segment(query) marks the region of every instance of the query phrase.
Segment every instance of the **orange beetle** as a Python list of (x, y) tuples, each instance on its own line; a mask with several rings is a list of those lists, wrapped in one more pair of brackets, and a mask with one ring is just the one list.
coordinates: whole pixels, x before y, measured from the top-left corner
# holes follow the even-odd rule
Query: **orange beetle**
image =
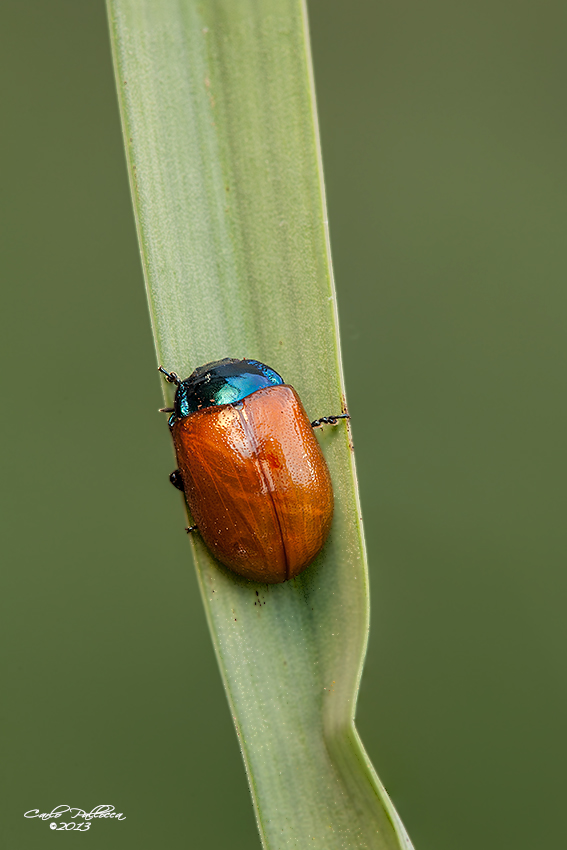
[(181, 381), (175, 373), (159, 368), (168, 381), (177, 385), (174, 407), (169, 421), (179, 468), (169, 476), (173, 484), (183, 491), (195, 523), (188, 531), (198, 530), (207, 546), (219, 561), (240, 576), (263, 583), (280, 583), (296, 576), (310, 564), (322, 547), (330, 530), (333, 512), (333, 492), (328, 468), (312, 429), (324, 423), (334, 424), (348, 414), (326, 417), (311, 423), (294, 388), (284, 384), (280, 374), (258, 361), (226, 358), (196, 369), (189, 378)]

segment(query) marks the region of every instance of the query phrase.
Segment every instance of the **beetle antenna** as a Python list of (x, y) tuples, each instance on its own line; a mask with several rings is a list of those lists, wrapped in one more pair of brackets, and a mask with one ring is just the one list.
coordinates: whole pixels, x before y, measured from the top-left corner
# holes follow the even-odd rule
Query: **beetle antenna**
[(174, 372), (168, 372), (160, 365), (157, 370), (162, 373), (165, 377), (168, 383), (173, 383), (177, 385), (181, 383), (179, 376)]

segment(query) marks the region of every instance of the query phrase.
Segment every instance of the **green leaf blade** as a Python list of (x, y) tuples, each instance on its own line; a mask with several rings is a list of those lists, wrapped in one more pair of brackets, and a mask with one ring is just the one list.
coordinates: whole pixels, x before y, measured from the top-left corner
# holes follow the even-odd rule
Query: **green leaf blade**
[[(158, 356), (165, 367), (186, 376), (198, 365), (227, 356), (256, 358), (268, 363), (296, 387), (311, 418), (342, 412), (344, 399), (305, 7), (296, 0), (215, 0), (206, 4), (191, 0), (109, 0), (109, 16), (134, 205)], [(318, 433), (331, 472), (336, 496), (335, 515), (330, 538), (313, 565), (296, 580), (267, 587), (239, 579), (214, 561), (197, 535), (192, 543), (204, 604), (243, 754), (265, 848), (312, 847), (318, 850), (348, 847), (387, 849), (412, 847), (362, 748), (352, 722), (368, 632), (368, 586), (353, 456), (345, 423)]]

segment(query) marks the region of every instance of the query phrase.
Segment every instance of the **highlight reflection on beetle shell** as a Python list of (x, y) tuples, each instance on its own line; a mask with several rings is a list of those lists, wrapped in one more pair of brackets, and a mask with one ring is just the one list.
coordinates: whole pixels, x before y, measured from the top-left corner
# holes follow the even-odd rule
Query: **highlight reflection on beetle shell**
[(206, 544), (218, 560), (240, 575), (263, 583), (278, 583), (294, 577), (309, 565), (321, 548), (330, 530), (333, 512), (333, 494), (328, 468), (308, 418), (297, 394), (291, 386), (282, 384), (257, 390), (237, 403), (204, 408), (174, 422), (172, 433), (186, 498), (193, 518)]

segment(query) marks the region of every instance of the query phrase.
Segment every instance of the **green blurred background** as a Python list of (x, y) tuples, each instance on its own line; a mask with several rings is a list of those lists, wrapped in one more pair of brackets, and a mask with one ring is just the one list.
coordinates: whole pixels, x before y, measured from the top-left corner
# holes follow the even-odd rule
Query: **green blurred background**
[[(358, 712), (361, 736), (419, 850), (521, 850), (564, 845), (565, 670), (566, 308), (566, 6), (559, 2), (310, 0), (309, 7), (348, 395), (352, 416), (371, 571), (372, 629)], [(14, 850), (61, 845), (46, 823), (22, 818), (26, 809), (113, 804), (128, 817), (124, 822), (99, 821), (79, 840), (93, 848), (259, 848), (245, 776), (205, 622), (185, 536), (180, 501), (166, 478), (174, 461), (165, 423), (157, 412), (161, 399), (132, 216), (102, 0), (4, 0), (0, 10), (2, 217), (3, 475), (1, 847)]]

